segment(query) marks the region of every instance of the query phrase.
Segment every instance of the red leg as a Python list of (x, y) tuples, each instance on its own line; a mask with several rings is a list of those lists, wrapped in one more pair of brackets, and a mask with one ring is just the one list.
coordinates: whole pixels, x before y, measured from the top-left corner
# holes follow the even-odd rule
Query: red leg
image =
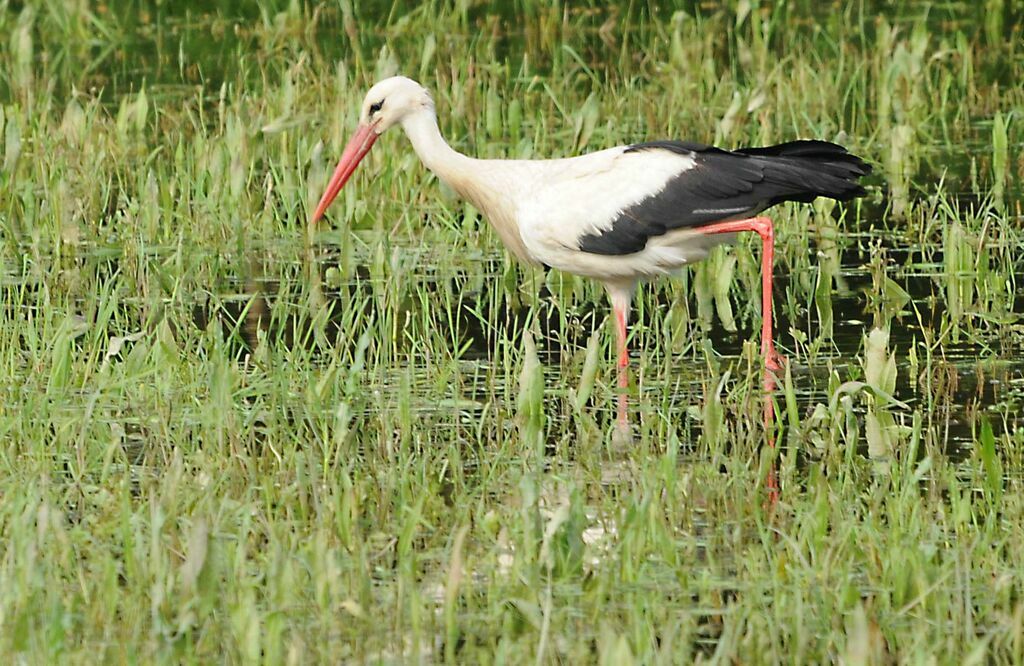
[[(700, 232), (709, 234), (751, 231), (757, 232), (762, 240), (762, 315), (761, 350), (765, 365), (763, 380), (763, 387), (765, 391), (763, 413), (763, 423), (769, 439), (769, 445), (774, 447), (774, 437), (772, 433), (774, 422), (774, 406), (771, 394), (776, 387), (776, 372), (781, 370), (781, 357), (774, 348), (772, 333), (773, 329), (772, 306), (772, 283), (774, 256), (774, 232), (772, 220), (766, 216), (712, 224), (700, 228)], [(774, 506), (779, 494), (774, 464), (766, 480), (769, 496), (769, 503)]]
[(617, 340), (618, 360), (617, 364), (619, 389), (617, 419), (619, 429), (625, 431), (628, 427), (628, 397), (627, 393), (629, 378), (628, 374), (629, 356), (627, 342), (628, 326), (631, 292), (609, 289), (615, 318)]
[(762, 316), (761, 349), (767, 371), (764, 377), (764, 387), (768, 392), (775, 388), (774, 372), (781, 369), (781, 358), (775, 349), (773, 342), (772, 309), (772, 281), (774, 257), (774, 233), (772, 219), (765, 217), (758, 217), (748, 219), (717, 223), (701, 227), (700, 232), (710, 234), (755, 231), (761, 236), (763, 248), (762, 257)]

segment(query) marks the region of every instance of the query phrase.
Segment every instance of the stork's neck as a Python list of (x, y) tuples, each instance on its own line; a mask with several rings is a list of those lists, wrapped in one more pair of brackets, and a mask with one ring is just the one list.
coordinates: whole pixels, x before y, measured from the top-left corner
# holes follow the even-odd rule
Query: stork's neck
[(509, 195), (508, 162), (497, 160), (479, 160), (460, 153), (450, 147), (440, 133), (433, 109), (425, 108), (417, 112), (407, 115), (402, 121), (402, 126), (422, 162), (446, 184), (472, 203), (486, 217), (510, 251), (524, 261), (534, 263), (523, 242), (518, 229), (515, 216), (515, 203)]
[(475, 160), (451, 148), (440, 133), (434, 111), (427, 107), (403, 117), (401, 124), (423, 164), (449, 185), (458, 189), (458, 183), (473, 174), (472, 164)]

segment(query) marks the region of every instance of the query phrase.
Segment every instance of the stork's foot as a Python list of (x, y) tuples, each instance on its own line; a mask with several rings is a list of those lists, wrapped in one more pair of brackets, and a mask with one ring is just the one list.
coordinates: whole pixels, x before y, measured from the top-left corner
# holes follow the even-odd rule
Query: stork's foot
[(616, 417), (611, 435), (611, 440), (612, 450), (620, 452), (624, 452), (630, 449), (634, 443), (633, 427), (628, 414), (628, 399), (625, 393), (621, 393), (618, 397), (618, 407)]
[(634, 442), (633, 435), (633, 430), (629, 422), (617, 421), (612, 436), (612, 440), (613, 448), (620, 450), (624, 450), (632, 446)]
[(768, 391), (772, 391), (776, 388), (778, 379), (784, 368), (788, 360), (776, 351), (774, 347), (770, 347), (765, 354), (764, 390)]
[(771, 469), (770, 469), (766, 478), (766, 497), (763, 506), (770, 516), (774, 516), (774, 512), (779, 500), (780, 492), (774, 463)]
[(619, 394), (618, 401), (617, 417), (612, 435), (612, 442), (614, 446), (619, 449), (625, 449), (633, 444), (633, 432), (628, 413), (628, 397), (624, 392)]

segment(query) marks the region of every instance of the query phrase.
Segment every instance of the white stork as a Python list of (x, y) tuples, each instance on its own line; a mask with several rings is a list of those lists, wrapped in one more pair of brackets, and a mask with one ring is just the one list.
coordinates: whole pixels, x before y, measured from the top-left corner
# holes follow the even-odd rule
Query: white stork
[[(627, 325), (632, 295), (639, 282), (670, 273), (706, 257), (713, 246), (732, 240), (737, 232), (756, 231), (763, 240), (761, 348), (765, 363), (765, 390), (771, 390), (781, 360), (772, 342), (772, 276), (774, 237), (772, 220), (755, 215), (782, 201), (809, 202), (820, 196), (846, 200), (866, 194), (858, 179), (870, 172), (870, 166), (838, 145), (821, 141), (796, 141), (769, 147), (726, 150), (692, 142), (658, 141), (616, 147), (572, 158), (544, 160), (475, 159), (457, 152), (444, 140), (437, 125), (435, 105), (427, 89), (407, 77), (390, 77), (375, 84), (365, 97), (356, 134), (350, 139), (311, 220), (317, 222), (377, 139), (390, 126), (401, 125), (424, 165), (483, 213), (506, 246), (521, 261), (593, 278), (605, 285), (614, 310), (618, 343), (619, 389), (628, 388)], [(625, 390), (619, 394), (618, 418), (621, 428), (628, 424)]]

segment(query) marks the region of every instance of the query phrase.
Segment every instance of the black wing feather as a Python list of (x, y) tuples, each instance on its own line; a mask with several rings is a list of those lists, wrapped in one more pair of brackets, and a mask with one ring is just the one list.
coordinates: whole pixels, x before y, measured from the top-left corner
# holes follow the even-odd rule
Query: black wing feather
[(625, 152), (665, 150), (694, 157), (695, 165), (677, 176), (659, 193), (624, 209), (608, 229), (584, 235), (579, 240), (579, 249), (585, 252), (607, 255), (624, 255), (644, 250), (649, 239), (675, 229), (692, 228), (724, 220), (750, 216), (784, 201), (809, 202), (820, 196), (844, 201), (866, 194), (858, 179), (872, 171), (869, 165), (837, 144), (811, 140), (790, 142), (767, 147), (745, 148), (729, 151), (699, 143), (682, 141), (656, 141), (632, 145)]

